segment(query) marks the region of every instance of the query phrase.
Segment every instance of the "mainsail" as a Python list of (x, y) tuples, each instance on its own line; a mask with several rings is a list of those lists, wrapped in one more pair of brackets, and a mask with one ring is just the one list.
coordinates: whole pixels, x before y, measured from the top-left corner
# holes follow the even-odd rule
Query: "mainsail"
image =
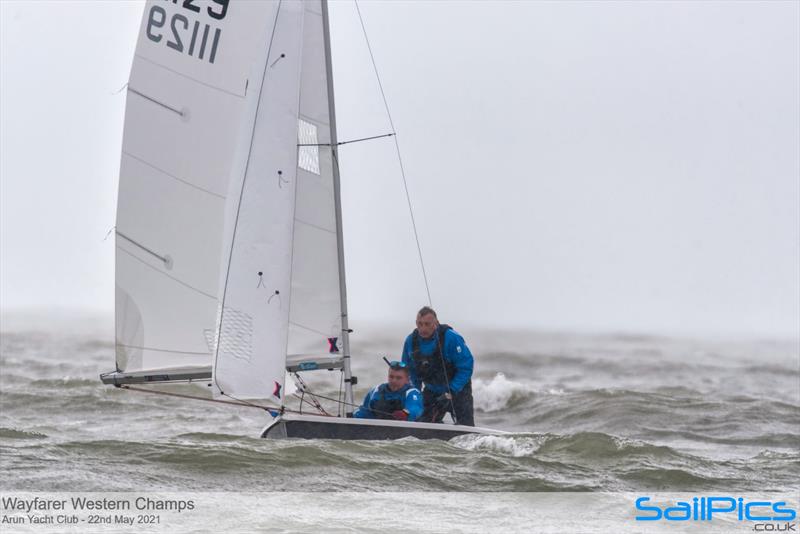
[(116, 357), (118, 373), (167, 378), (174, 376), (209, 376), (214, 337), (225, 204), (233, 155), (242, 117), (250, 70), (270, 25), (271, 3), (245, 2), (234, 7), (221, 0), (188, 9), (180, 4), (153, 0), (146, 4), (129, 82), (119, 186), (116, 232)]
[(121, 383), (213, 378), (214, 394), (236, 398), (267, 398), (282, 403), (285, 371), (342, 368), (347, 345), (341, 229), (335, 156), (335, 133), (325, 0), (236, 2), (225, 0), (179, 3), (150, 0), (146, 5), (128, 88), (117, 213), (116, 318), (117, 371), (103, 376), (104, 382)]

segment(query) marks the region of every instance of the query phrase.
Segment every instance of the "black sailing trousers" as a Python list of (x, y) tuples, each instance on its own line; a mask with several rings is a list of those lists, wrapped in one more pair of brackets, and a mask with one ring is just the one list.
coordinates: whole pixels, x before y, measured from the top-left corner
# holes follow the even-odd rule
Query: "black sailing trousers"
[(421, 422), (428, 422), (441, 423), (446, 413), (451, 413), (455, 410), (454, 417), (458, 425), (474, 426), (473, 403), (471, 380), (457, 393), (453, 394), (452, 404), (448, 402), (444, 406), (436, 404), (436, 399), (440, 394), (433, 393), (430, 389), (426, 388), (423, 391), (423, 402), (424, 410), (422, 416), (417, 420)]

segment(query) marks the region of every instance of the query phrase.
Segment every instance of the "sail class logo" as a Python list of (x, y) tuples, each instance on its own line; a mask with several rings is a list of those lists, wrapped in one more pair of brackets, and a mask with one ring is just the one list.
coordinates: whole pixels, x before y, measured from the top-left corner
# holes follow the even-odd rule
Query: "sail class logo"
[(328, 343), (329, 353), (338, 353), (339, 351), (337, 343), (338, 342), (338, 338), (337, 337), (327, 338)]
[(754, 530), (759, 531), (795, 531), (796, 525), (787, 523), (797, 519), (797, 512), (784, 501), (750, 501), (740, 497), (736, 498), (727, 496), (694, 497), (689, 501), (678, 501), (670, 505), (664, 506), (650, 503), (652, 497), (642, 496), (635, 501), (636, 510), (645, 513), (635, 516), (636, 521), (710, 521), (725, 514), (725, 517), (731, 518), (735, 516), (738, 521), (787, 522), (785, 525), (767, 524), (757, 524)]

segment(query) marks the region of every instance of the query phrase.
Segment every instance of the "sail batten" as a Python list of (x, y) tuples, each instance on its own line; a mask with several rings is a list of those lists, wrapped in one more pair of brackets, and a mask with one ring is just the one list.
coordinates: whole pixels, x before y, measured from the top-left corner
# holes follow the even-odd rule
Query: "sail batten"
[(210, 83), (204, 82), (177, 70), (175, 70), (148, 57), (140, 54), (134, 54), (136, 59), (150, 63), (200, 85), (207, 87), (234, 97), (243, 98), (246, 96), (247, 79), (245, 79), (243, 89), (241, 93), (223, 88)]

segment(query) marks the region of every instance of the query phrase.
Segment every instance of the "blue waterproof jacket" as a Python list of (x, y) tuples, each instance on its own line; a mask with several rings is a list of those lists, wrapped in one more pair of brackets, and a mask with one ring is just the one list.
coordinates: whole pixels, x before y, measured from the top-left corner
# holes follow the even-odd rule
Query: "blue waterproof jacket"
[[(422, 396), (419, 390), (408, 384), (397, 391), (391, 391), (388, 386), (388, 382), (375, 387), (368, 392), (362, 404), (353, 414), (355, 418), (380, 419), (392, 419), (389, 415), (390, 411), (405, 409), (408, 413), (408, 421), (414, 421), (422, 414), (423, 410)], [(379, 413), (373, 412), (373, 409), (379, 410)], [(380, 410), (381, 405), (385, 408)]]
[[(455, 368), (455, 374), (450, 381), (450, 389), (453, 394), (459, 393), (471, 379), (474, 362), (473, 357), (462, 336), (453, 330), (449, 329), (444, 332), (442, 347), (442, 351), (445, 361), (451, 363)], [(422, 379), (417, 374), (412, 356), (413, 352), (413, 340), (416, 330), (407, 337), (403, 346), (402, 361), (408, 364), (410, 369), (410, 379), (412, 384), (419, 389), (422, 389)], [(438, 343), (439, 330), (438, 329), (430, 339), (419, 338), (419, 350), (424, 355), (430, 355), (434, 353)], [(447, 387), (445, 383), (433, 383), (425, 382), (425, 388), (438, 395), (447, 392)]]

